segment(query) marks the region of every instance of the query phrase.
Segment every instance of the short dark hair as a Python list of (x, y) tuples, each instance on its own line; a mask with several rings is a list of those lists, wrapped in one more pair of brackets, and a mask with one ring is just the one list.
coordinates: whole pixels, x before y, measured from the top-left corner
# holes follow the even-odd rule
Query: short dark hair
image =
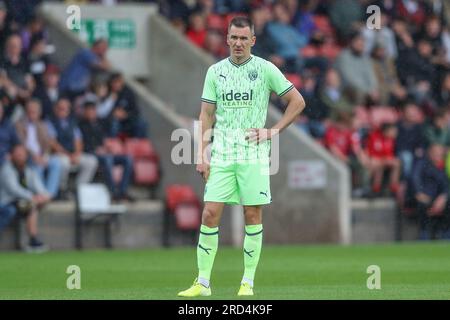
[(237, 16), (233, 18), (232, 19), (229, 24), (228, 29), (228, 30), (233, 26), (240, 28), (242, 28), (249, 27), (253, 35), (254, 33), (254, 27), (253, 23), (249, 17), (243, 16)]

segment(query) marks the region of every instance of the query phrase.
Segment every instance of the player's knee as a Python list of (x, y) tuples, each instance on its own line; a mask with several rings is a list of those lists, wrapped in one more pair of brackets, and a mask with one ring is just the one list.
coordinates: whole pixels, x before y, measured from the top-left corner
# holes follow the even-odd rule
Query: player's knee
[(205, 207), (203, 210), (202, 217), (202, 224), (209, 227), (216, 227), (218, 224), (219, 213), (209, 208)]

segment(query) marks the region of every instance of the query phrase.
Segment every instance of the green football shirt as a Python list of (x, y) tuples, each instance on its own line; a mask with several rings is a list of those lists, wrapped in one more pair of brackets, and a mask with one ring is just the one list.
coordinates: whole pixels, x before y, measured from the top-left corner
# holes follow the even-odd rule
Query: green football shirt
[(270, 152), (270, 141), (265, 141), (259, 145), (245, 140), (248, 128), (265, 128), (269, 100), (271, 92), (275, 92), (278, 96), (282, 96), (293, 88), (292, 83), (288, 81), (278, 68), (270, 62), (259, 57), (251, 55), (249, 59), (240, 64), (236, 64), (229, 58), (224, 59), (209, 67), (206, 76), (202, 96), (202, 101), (216, 105), (214, 130), (213, 132), (214, 138), (211, 153), (211, 164), (221, 160), (227, 161), (260, 159), (268, 157)]

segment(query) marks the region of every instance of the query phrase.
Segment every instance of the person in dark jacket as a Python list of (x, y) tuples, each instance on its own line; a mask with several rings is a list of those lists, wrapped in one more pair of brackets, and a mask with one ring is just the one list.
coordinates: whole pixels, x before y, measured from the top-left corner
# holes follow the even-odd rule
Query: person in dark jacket
[[(101, 122), (97, 119), (96, 110), (96, 104), (93, 102), (85, 102), (83, 109), (83, 119), (79, 122), (79, 127), (82, 133), (83, 138), (84, 152), (96, 156), (102, 169), (106, 183), (115, 200), (125, 200), (132, 201), (133, 199), (127, 192), (132, 176), (133, 161), (131, 157), (125, 154), (115, 154), (105, 139), (105, 134), (104, 127)], [(113, 177), (113, 170), (115, 165), (120, 165), (123, 169), (122, 180), (117, 184), (115, 183)]]
[(401, 162), (402, 172), (402, 180), (409, 180), (416, 158), (422, 157), (424, 154), (424, 141), (422, 125), (417, 121), (416, 117), (420, 112), (419, 107), (413, 103), (407, 103), (403, 109), (403, 118), (397, 123), (398, 133), (396, 141), (396, 153)]
[(4, 112), (2, 104), (0, 100), (0, 164), (1, 166), (5, 159), (8, 155), (12, 147), (20, 141), (17, 135), (16, 131), (14, 127), (9, 120), (4, 118)]
[(448, 211), (448, 198), (449, 184), (448, 179), (444, 170), (444, 163), (445, 149), (443, 145), (433, 144), (428, 148), (427, 156), (417, 162), (412, 175), (412, 186), (416, 201), (419, 218), (420, 233), (419, 238), (423, 240), (436, 238), (437, 232), (442, 231)]

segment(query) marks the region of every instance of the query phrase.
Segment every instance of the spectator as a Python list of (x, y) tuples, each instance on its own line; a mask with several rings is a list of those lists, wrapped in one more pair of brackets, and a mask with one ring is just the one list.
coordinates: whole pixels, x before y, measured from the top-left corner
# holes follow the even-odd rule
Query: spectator
[(364, 47), (365, 49), (364, 39), (360, 33), (354, 32), (350, 37), (350, 44), (348, 48), (344, 50), (338, 57), (336, 63), (336, 68), (340, 74), (344, 83), (344, 87), (349, 91), (352, 102), (358, 104), (362, 104), (369, 98), (373, 101), (378, 101), (379, 97), (376, 77), (369, 57), (364, 54)]
[(115, 104), (117, 100), (117, 93), (110, 93), (107, 83), (103, 81), (94, 81), (91, 85), (91, 89), (84, 97), (83, 102), (94, 102), (97, 107), (97, 117), (103, 122), (105, 122), (111, 114), (113, 110)]
[(283, 58), (285, 62), (284, 71), (293, 73), (298, 72), (302, 69), (302, 62), (299, 55), (299, 49), (307, 45), (307, 38), (297, 32), (295, 28), (290, 25), (290, 17), (287, 8), (281, 3), (277, 2), (273, 7), (274, 20), (268, 24), (267, 31), (274, 45), (275, 50), (275, 54)]
[(189, 16), (189, 26), (186, 35), (189, 40), (198, 47), (203, 48), (204, 46), (205, 41), (207, 32), (206, 27), (206, 22), (205, 18), (202, 14), (201, 12), (195, 12)]
[(50, 64), (47, 67), (43, 76), (43, 80), (41, 85), (37, 86), (36, 90), (33, 92), (33, 96), (41, 101), (42, 107), (42, 118), (47, 119), (53, 115), (53, 107), (54, 105), (62, 95), (58, 86), (59, 81), (60, 77), (60, 73), (59, 68), (55, 65)]
[(411, 102), (409, 102), (403, 107), (401, 120), (397, 123), (398, 131), (398, 135), (396, 141), (396, 153), (401, 162), (403, 180), (408, 181), (411, 176), (415, 160), (415, 159), (420, 158), (424, 155), (424, 146), (423, 129), (418, 120), (418, 115), (420, 114), (420, 110), (418, 106)]
[(51, 150), (51, 141), (46, 124), (41, 119), (41, 105), (38, 99), (30, 99), (26, 104), (26, 114), (21, 120), (16, 123), (16, 130), (21, 142), (27, 149), (31, 159), (47, 190), (51, 198), (55, 198), (58, 194), (61, 176), (61, 165), (59, 157), (50, 154)]
[(45, 72), (50, 61), (49, 55), (47, 53), (47, 46), (44, 38), (39, 35), (35, 35), (37, 36), (33, 36), (30, 42), (30, 51), (28, 55), (28, 59), (30, 67), (29, 68), (32, 75), (37, 86), (42, 86), (43, 82), (43, 76)]
[(435, 98), (436, 104), (438, 109), (441, 109), (449, 105), (450, 105), (450, 72), (448, 72), (444, 75), (443, 79), (440, 84), (436, 89)]
[(309, 42), (313, 35), (317, 30), (314, 20), (313, 11), (315, 6), (317, 5), (317, 1), (306, 1), (300, 2), (296, 0), (286, 0), (285, 2), (291, 16), (291, 24), (296, 28), (298, 32), (306, 37)]
[(0, 167), (8, 156), (10, 151), (14, 145), (18, 143), (18, 139), (17, 134), (14, 127), (9, 120), (5, 119), (3, 115), (3, 106), (0, 101)]
[(106, 55), (108, 48), (108, 42), (104, 39), (97, 39), (90, 49), (81, 49), (74, 57), (62, 74), (61, 78), (60, 87), (61, 91), (68, 94), (71, 99), (83, 94), (87, 90), (92, 77), (95, 72), (102, 71), (106, 71), (110, 70), (110, 64), (106, 57)]
[(424, 134), (425, 144), (427, 147), (431, 145), (436, 144), (442, 145), (446, 147), (450, 147), (450, 131), (447, 124), (447, 114), (446, 110), (438, 110), (433, 117), (432, 123), (425, 126), (424, 130)]
[(380, 96), (379, 101), (381, 105), (397, 105), (407, 98), (407, 91), (401, 84), (398, 78), (395, 66), (394, 61), (387, 56), (385, 48), (378, 45), (374, 47), (372, 54), (372, 64), (379, 88), (379, 92)]
[(395, 141), (398, 134), (397, 127), (391, 123), (384, 123), (380, 129), (375, 130), (369, 134), (367, 145), (367, 153), (369, 157), (369, 170), (372, 181), (372, 190), (375, 194), (379, 194), (382, 190), (384, 172), (388, 169), (390, 173), (389, 186), (390, 191), (394, 194), (398, 193), (400, 174), (400, 161), (395, 154)]
[(133, 92), (126, 86), (122, 74), (116, 73), (111, 76), (109, 82), (110, 92), (116, 101), (114, 108), (111, 115), (111, 120), (110, 124), (111, 128), (110, 132), (110, 136), (115, 137), (119, 135), (125, 135), (131, 137), (136, 137), (143, 138), (147, 136), (147, 123), (142, 118)]
[(376, 46), (384, 48), (386, 57), (389, 59), (395, 60), (397, 57), (397, 47), (396, 42), (395, 35), (393, 31), (389, 26), (389, 17), (386, 13), (382, 12), (381, 15), (381, 29), (370, 29), (365, 26), (362, 27), (361, 31), (364, 38), (365, 46), (365, 54), (371, 54)]
[(96, 172), (98, 164), (96, 157), (83, 152), (83, 143), (81, 133), (75, 121), (70, 115), (71, 102), (65, 98), (60, 98), (55, 105), (54, 116), (51, 117), (48, 126), (49, 133), (52, 140), (52, 148), (59, 157), (62, 165), (62, 169), (60, 186), (63, 190), (62, 194), (62, 198), (67, 197), (68, 180), (69, 174), (71, 170), (75, 169), (79, 170), (77, 175), (76, 184), (89, 183), (93, 178)]
[(0, 63), (0, 72), (5, 72), (6, 77), (3, 84), (8, 88), (11, 95), (15, 98), (15, 102), (22, 102), (30, 97), (34, 89), (35, 85), (33, 78), (29, 71), (28, 61), (22, 56), (22, 45), (20, 36), (16, 34), (13, 34), (8, 37), (3, 58)]
[(419, 223), (420, 231), (419, 238), (423, 240), (436, 238), (438, 231), (442, 231), (443, 224), (447, 208), (448, 192), (448, 178), (445, 173), (444, 168), (444, 162), (445, 150), (444, 146), (433, 144), (428, 148), (427, 156), (420, 160), (414, 168), (412, 180), (412, 186), (416, 201), (419, 218)]
[[(104, 129), (101, 123), (98, 121), (96, 113), (96, 105), (92, 102), (86, 102), (84, 105), (84, 114), (79, 126), (83, 136), (84, 151), (88, 154), (95, 155), (98, 159), (104, 175), (106, 183), (114, 199), (119, 200), (129, 200), (133, 201), (133, 199), (127, 192), (132, 176), (133, 162), (131, 156), (125, 155), (113, 154), (113, 150), (110, 149), (105, 139)], [(123, 169), (122, 178), (119, 185), (114, 182), (113, 175), (113, 170), (115, 165), (120, 165)]]
[(38, 238), (38, 210), (42, 208), (50, 199), (50, 198), (38, 175), (31, 166), (27, 165), (27, 153), (26, 149), (22, 144), (15, 145), (11, 153), (11, 160), (8, 160), (2, 167), (0, 173), (0, 178), (2, 182), (0, 186), (0, 199), (2, 215), (6, 213), (8, 217), (3, 216), (3, 225), (0, 225), (0, 229), (6, 225), (10, 219), (18, 213), (26, 218), (26, 226), (29, 237), (28, 249), (35, 251), (40, 251), (45, 250), (45, 246), (42, 241)]
[(426, 18), (426, 9), (422, 1), (414, 0), (400, 0), (396, 2), (396, 11), (398, 16), (405, 19), (414, 30), (418, 31), (425, 22)]
[(282, 67), (285, 63), (282, 57), (275, 55), (275, 46), (270, 37), (268, 33), (268, 23), (271, 19), (271, 12), (268, 6), (260, 5), (253, 8), (250, 15), (252, 21), (254, 25), (255, 36), (257, 40), (251, 51), (256, 55), (267, 60), (269, 60), (273, 63), (278, 67)]
[(320, 102), (323, 105), (322, 109), (328, 109), (330, 118), (335, 119), (339, 112), (352, 112), (352, 106), (348, 100), (347, 100), (342, 91), (341, 79), (338, 72), (335, 69), (331, 68), (326, 73), (322, 86), (319, 89), (318, 94)]
[(223, 44), (224, 41), (223, 36), (221, 33), (215, 30), (208, 30), (206, 37), (204, 46), (205, 50), (211, 54), (217, 60), (223, 59), (226, 55), (226, 50)]
[(341, 111), (337, 113), (336, 121), (331, 123), (326, 130), (324, 139), (325, 145), (335, 157), (348, 165), (352, 172), (353, 187), (359, 187), (358, 192), (363, 192), (369, 186), (369, 178), (366, 171), (364, 169), (363, 164), (367, 165), (367, 157), (361, 152), (357, 146), (359, 143), (359, 139), (357, 133), (355, 133), (352, 127), (352, 113), (350, 112)]
[(4, 52), (4, 46), (7, 38), (8, 38), (12, 31), (10, 27), (11, 26), (10, 22), (8, 18), (8, 11), (5, 2), (0, 0), (0, 52)]
[(364, 11), (361, 3), (357, 0), (340, 0), (338, 1), (334, 1), (330, 4), (328, 12), (331, 21), (333, 25), (336, 29), (339, 37), (343, 39), (347, 38), (352, 32), (357, 25), (363, 21), (364, 15)]

